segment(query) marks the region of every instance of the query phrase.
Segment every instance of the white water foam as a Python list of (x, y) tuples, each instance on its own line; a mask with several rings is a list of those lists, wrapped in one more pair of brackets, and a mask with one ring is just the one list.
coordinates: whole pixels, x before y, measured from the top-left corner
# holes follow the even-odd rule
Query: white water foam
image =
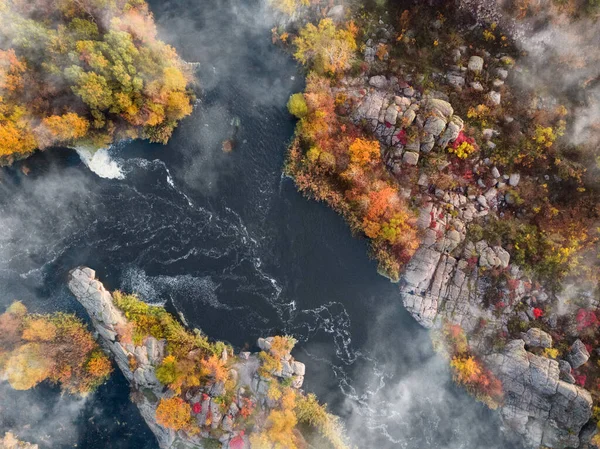
[(121, 165), (110, 156), (109, 149), (101, 149), (94, 151), (86, 148), (78, 147), (80, 148), (75, 148), (82, 161), (89, 169), (100, 177), (108, 179), (117, 179), (121, 180), (125, 178)]

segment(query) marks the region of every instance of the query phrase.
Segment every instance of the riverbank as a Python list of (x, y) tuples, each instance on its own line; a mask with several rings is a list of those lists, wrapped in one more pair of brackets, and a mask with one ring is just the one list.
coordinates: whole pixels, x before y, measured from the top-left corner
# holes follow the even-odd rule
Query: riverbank
[[(586, 179), (567, 139), (561, 140), (571, 113), (563, 106), (530, 108), (528, 102), (537, 95), (514, 86), (515, 43), (493, 24), (487, 23), (468, 31), (461, 21), (469, 18), (448, 10), (434, 13), (424, 5), (401, 11), (398, 22), (385, 11), (330, 10), (330, 19), (320, 20), (317, 27), (300, 21), (288, 29), (297, 34), (290, 36), (277, 29), (274, 40), (291, 44), (297, 58), (311, 70), (303, 97), (293, 97), (288, 107), (300, 120), (288, 159), (288, 170), (299, 188), (311, 197), (325, 201), (346, 218), (355, 231), (370, 237), (373, 247), (392, 244), (392, 251), (374, 252), (381, 270), (394, 280), (400, 278), (400, 293), (406, 308), (424, 327), (444, 329), (440, 334), (458, 382), (490, 406), (499, 408), (507, 426), (521, 435), (529, 446), (570, 447), (589, 444), (595, 432), (595, 419), (591, 419), (597, 369), (588, 351), (596, 345), (596, 302), (592, 293), (599, 275), (595, 265), (580, 276), (582, 289), (575, 304), (565, 305), (561, 282), (573, 275), (585, 253), (597, 251), (593, 224), (599, 217), (584, 210), (595, 206), (593, 181)], [(355, 60), (341, 33), (352, 28), (361, 52)], [(393, 249), (398, 235), (419, 248), (407, 255)], [(339, 47), (336, 67), (323, 65), (324, 48)], [(494, 399), (497, 381), (502, 383), (503, 397)], [(571, 196), (569, 203), (561, 200), (568, 191)], [(398, 217), (398, 206), (406, 211)]]

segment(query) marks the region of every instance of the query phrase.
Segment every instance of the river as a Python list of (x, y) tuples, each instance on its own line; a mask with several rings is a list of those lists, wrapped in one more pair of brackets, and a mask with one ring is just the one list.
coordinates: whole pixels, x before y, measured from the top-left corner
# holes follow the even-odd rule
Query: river
[[(92, 267), (109, 288), (138, 292), (145, 301), (166, 305), (213, 338), (227, 340), (237, 348), (252, 347), (257, 337), (279, 332), (291, 333), (300, 340), (294, 356), (308, 365), (305, 389), (316, 393), (347, 423), (353, 444), (360, 448), (515, 448), (499, 434), (499, 418), (452, 384), (446, 362), (434, 354), (428, 335), (403, 308), (395, 285), (376, 274), (376, 264), (367, 258), (367, 242), (352, 236), (344, 221), (324, 205), (303, 198), (282, 174), (285, 152), (295, 125), (284, 107), (289, 94), (302, 90), (302, 73), (288, 56), (270, 43), (269, 16), (252, 0), (193, 0), (162, 2), (150, 1), (162, 37), (175, 46), (186, 61), (200, 61), (199, 75), (204, 93), (193, 115), (182, 123), (167, 146), (136, 142), (119, 145), (86, 166), (75, 151), (64, 149), (48, 151), (0, 172), (0, 263), (1, 307), (19, 298), (33, 311), (72, 311), (84, 317), (83, 311), (65, 287), (68, 270), (80, 264)], [(83, 401), (60, 395), (56, 388), (42, 386), (28, 392), (14, 392), (0, 385), (0, 432), (11, 428), (45, 448), (115, 448), (158, 449), (154, 439), (129, 399), (124, 378), (117, 372), (95, 395)], [(240, 122), (235, 150), (227, 154), (221, 151), (221, 142), (231, 136), (236, 118)]]

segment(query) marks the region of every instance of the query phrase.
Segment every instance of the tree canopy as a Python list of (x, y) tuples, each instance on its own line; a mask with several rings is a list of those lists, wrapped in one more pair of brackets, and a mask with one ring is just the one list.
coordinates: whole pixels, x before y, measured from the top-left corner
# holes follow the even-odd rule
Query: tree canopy
[(146, 138), (154, 142), (166, 143), (179, 121), (192, 112), (193, 94), (189, 88), (192, 81), (192, 73), (173, 48), (158, 39), (152, 15), (144, 0), (0, 0), (0, 19), (3, 24), (0, 34), (4, 48), (0, 48), (0, 159), (5, 162), (27, 155), (37, 148), (64, 145), (77, 145), (98, 148), (126, 138)]
[(46, 380), (61, 386), (63, 390), (71, 393), (84, 395), (92, 391), (106, 380), (112, 371), (112, 365), (107, 356), (102, 352), (92, 336), (81, 321), (74, 316), (61, 313), (50, 315), (41, 315), (29, 314), (23, 303), (15, 302), (4, 314), (0, 315), (0, 377), (5, 378), (15, 390), (27, 390)]
[(300, 31), (299, 36), (293, 41), (296, 48), (295, 58), (303, 64), (312, 66), (314, 70), (319, 73), (336, 74), (349, 69), (357, 47), (355, 38), (358, 30), (351, 21), (345, 28), (337, 28), (332, 19), (327, 18), (321, 20), (317, 26), (309, 23)]

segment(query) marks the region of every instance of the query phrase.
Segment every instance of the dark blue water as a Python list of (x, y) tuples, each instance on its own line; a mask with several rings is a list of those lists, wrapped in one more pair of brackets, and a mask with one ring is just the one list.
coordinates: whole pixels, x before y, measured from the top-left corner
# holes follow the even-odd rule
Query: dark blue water
[[(302, 75), (289, 57), (270, 44), (269, 19), (254, 2), (214, 1), (150, 2), (163, 35), (188, 61), (201, 61), (199, 73), (205, 93), (194, 114), (182, 124), (166, 147), (136, 141), (110, 150), (125, 178), (103, 179), (84, 166), (74, 151), (56, 149), (0, 171), (0, 307), (21, 298), (32, 311), (70, 310), (85, 316), (64, 285), (69, 270), (80, 264), (92, 266), (109, 288), (138, 292), (148, 302), (167, 304), (183, 314), (191, 326), (198, 327), (213, 338), (227, 340), (238, 348), (252, 347), (257, 337), (283, 331), (298, 337), (297, 358), (308, 364), (305, 388), (316, 393), (344, 418), (355, 446), (362, 448), (512, 448), (498, 433), (498, 418), (451, 384), (445, 361), (434, 355), (427, 333), (404, 311), (395, 286), (376, 274), (376, 264), (368, 258), (366, 241), (352, 237), (344, 222), (324, 205), (304, 199), (281, 174), (285, 153), (294, 125), (284, 107), (289, 94), (302, 89)], [(157, 448), (155, 441), (128, 398), (128, 387), (118, 372), (95, 395), (83, 401), (61, 396), (57, 390), (44, 385), (29, 392), (12, 392), (0, 383), (0, 432), (11, 428), (45, 448)], [(221, 142), (233, 134), (232, 119), (240, 119), (236, 149), (230, 155), (221, 152)], [(32, 171), (26, 176), (20, 171), (24, 165)]]

